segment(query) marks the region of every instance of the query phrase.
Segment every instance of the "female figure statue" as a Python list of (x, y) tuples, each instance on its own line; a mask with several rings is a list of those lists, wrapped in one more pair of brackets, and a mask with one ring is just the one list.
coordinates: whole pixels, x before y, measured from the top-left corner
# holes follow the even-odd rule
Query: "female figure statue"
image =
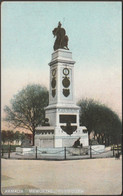
[(56, 39), (54, 45), (54, 50), (56, 50), (60, 48), (69, 50), (68, 45), (68, 39), (69, 41), (67, 34), (66, 36), (66, 32), (64, 28), (61, 28), (61, 24), (59, 21), (58, 25), (59, 26), (52, 31), (52, 32), (55, 38), (56, 35)]

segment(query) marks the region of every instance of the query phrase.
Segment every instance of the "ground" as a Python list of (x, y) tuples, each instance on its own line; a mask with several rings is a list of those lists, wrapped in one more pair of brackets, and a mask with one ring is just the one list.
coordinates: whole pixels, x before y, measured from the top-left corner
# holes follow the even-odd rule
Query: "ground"
[(75, 160), (57, 161), (35, 160), (16, 160), (2, 159), (1, 164), (1, 169), (2, 167), (1, 174), (2, 178), (1, 185), (3, 194), (28, 194), (32, 195), (37, 194), (55, 194), (64, 195), (68, 194), (77, 195), (77, 194), (82, 195), (114, 195), (121, 194), (122, 190), (122, 157), (118, 161), (114, 158), (104, 158), (100, 159)]

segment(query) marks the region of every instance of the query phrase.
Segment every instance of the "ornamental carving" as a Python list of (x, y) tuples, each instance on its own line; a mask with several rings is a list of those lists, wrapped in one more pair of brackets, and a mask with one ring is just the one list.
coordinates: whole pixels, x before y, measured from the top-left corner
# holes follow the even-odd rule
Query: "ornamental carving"
[(54, 77), (51, 82), (52, 89), (53, 88), (57, 87), (56, 86), (56, 81), (55, 77)]
[(62, 81), (63, 86), (66, 88), (68, 88), (70, 85), (70, 81), (68, 77), (64, 77), (64, 79)]
[(77, 128), (77, 126), (71, 126), (71, 123), (69, 122), (65, 125), (67, 126), (61, 126), (61, 129), (69, 135), (73, 134), (73, 132), (75, 132)]
[(75, 109), (71, 109), (67, 108), (68, 109), (58, 109), (58, 111), (64, 113), (68, 112), (71, 113), (75, 113), (77, 111)]
[(63, 74), (64, 76), (62, 82), (63, 88), (64, 86), (63, 92), (62, 92), (65, 97), (68, 97), (70, 93), (70, 89), (66, 89), (70, 86), (70, 80), (68, 76), (69, 74), (69, 70), (66, 66), (63, 70)]
[(55, 97), (56, 93), (56, 89), (53, 89), (52, 92), (52, 96)]
[(70, 93), (70, 90), (68, 89), (63, 89), (63, 95), (66, 97), (68, 97)]
[(52, 92), (52, 97), (55, 97), (56, 93), (56, 70), (55, 67), (52, 71), (52, 78), (51, 82)]

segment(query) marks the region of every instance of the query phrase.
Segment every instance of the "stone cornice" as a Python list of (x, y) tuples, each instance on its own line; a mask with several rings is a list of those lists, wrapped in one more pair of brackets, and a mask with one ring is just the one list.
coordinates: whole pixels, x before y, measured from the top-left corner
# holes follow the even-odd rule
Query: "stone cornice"
[(60, 63), (58, 62), (63, 63), (67, 63), (73, 65), (75, 64), (75, 61), (67, 59), (56, 59), (52, 61), (47, 65), (51, 66), (56, 63)]
[(64, 106), (58, 105), (52, 105), (54, 106), (50, 105), (46, 107), (45, 110), (49, 110), (52, 109), (50, 110), (55, 109), (72, 109), (76, 110), (80, 109), (80, 107), (75, 105), (76, 106), (69, 105), (71, 106), (67, 106), (69, 107), (62, 105)]

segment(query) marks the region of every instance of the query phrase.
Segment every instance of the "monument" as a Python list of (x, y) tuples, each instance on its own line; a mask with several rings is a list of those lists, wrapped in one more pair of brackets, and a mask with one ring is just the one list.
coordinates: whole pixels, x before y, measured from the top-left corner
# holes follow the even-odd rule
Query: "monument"
[(46, 122), (45, 126), (38, 126), (36, 129), (35, 141), (35, 145), (41, 147), (70, 147), (74, 146), (79, 141), (82, 146), (88, 146), (88, 135), (86, 127), (79, 125), (79, 107), (75, 104), (74, 85), (74, 66), (75, 62), (72, 58), (72, 54), (68, 47), (68, 37), (64, 28), (61, 27), (61, 23), (59, 22), (57, 27), (52, 32), (56, 39), (54, 45), (54, 51), (52, 55), (51, 62), (49, 63), (50, 69), (50, 73), (49, 96), (49, 105), (45, 108), (45, 112)]

